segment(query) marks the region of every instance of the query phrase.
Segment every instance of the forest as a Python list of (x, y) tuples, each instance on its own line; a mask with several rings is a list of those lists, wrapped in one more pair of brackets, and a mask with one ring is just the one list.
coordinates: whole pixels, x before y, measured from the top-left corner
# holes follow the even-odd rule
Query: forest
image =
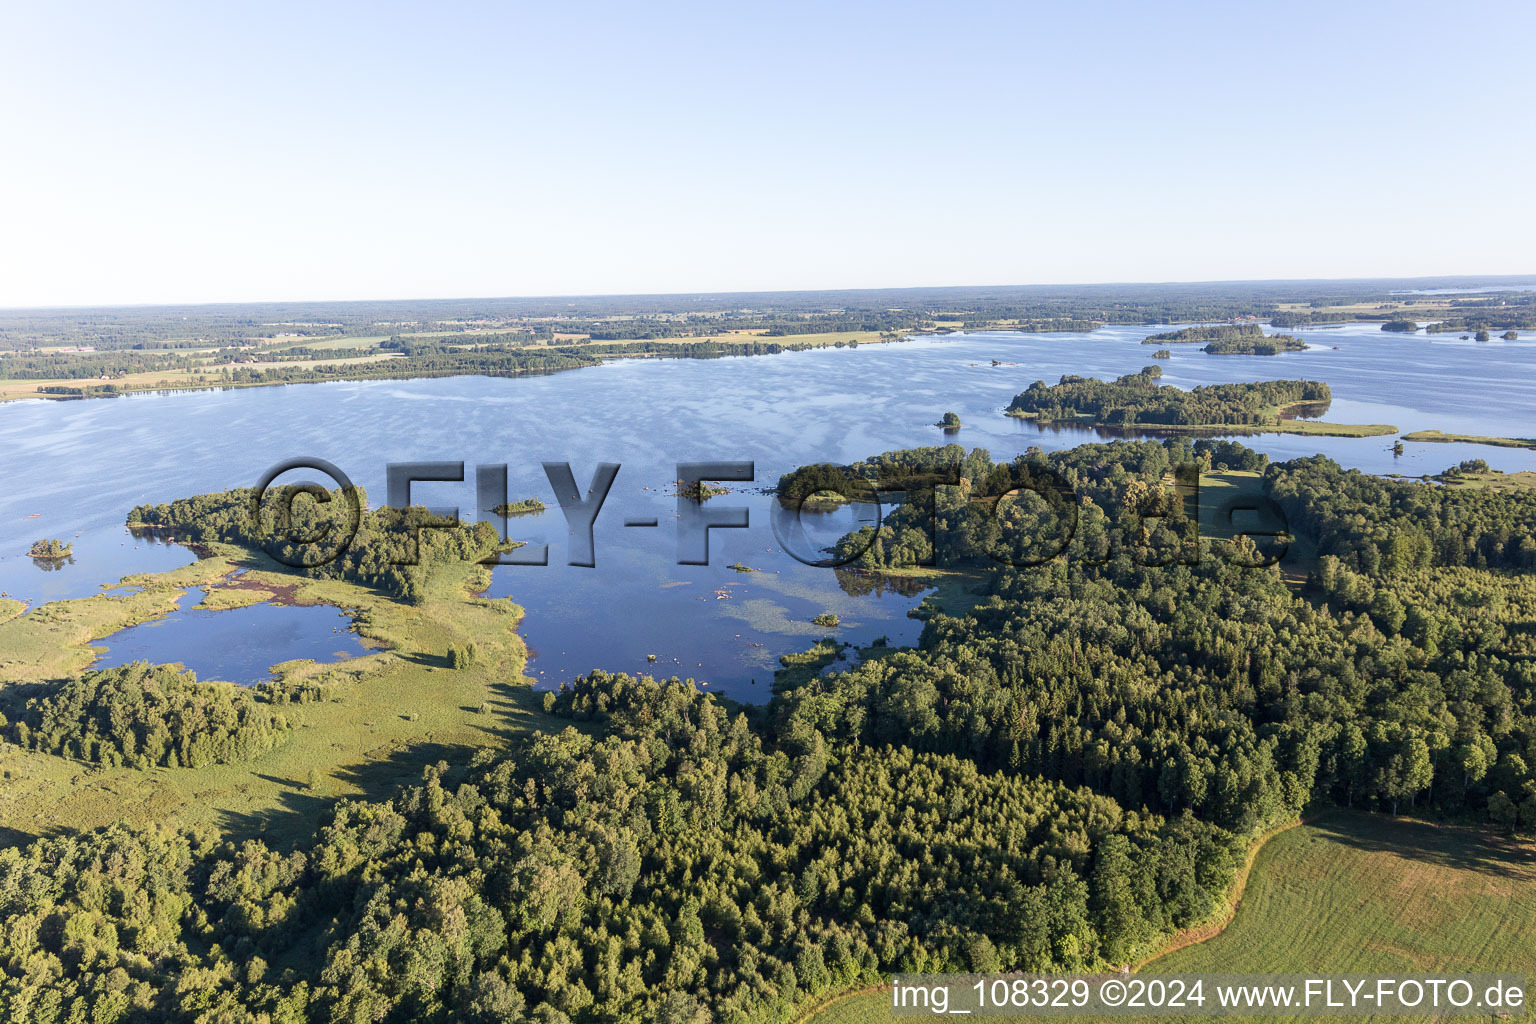
[(1222, 324), (1194, 326), (1151, 335), (1142, 340), (1142, 344), (1153, 345), (1178, 344), (1190, 344), (1260, 338), (1264, 337), (1262, 326), (1256, 323)]
[(0, 714), (0, 728), (19, 746), (106, 765), (189, 767), (233, 763), (255, 758), (283, 741), (291, 727), (285, 717), (269, 705), (259, 692), (220, 682), (199, 682), (193, 673), (136, 661), (122, 667), (89, 672), (49, 687), (44, 694), (27, 696), (21, 706), (16, 686), (0, 690), (0, 704), (10, 715)]
[(1277, 355), (1285, 352), (1304, 351), (1309, 346), (1302, 339), (1289, 335), (1261, 335), (1257, 337), (1228, 338), (1213, 340), (1202, 348), (1205, 353), (1216, 355), (1237, 354), (1260, 355)]
[[(1233, 441), (1177, 439), (1086, 445), (1000, 463), (957, 444), (885, 453), (847, 466), (803, 468), (780, 482), (781, 498), (833, 486), (905, 489), (868, 567), (890, 566), (892, 549), (941, 543), (973, 568), (967, 606), (924, 603), (922, 636), (913, 648), (873, 647), (825, 674), (784, 674), (767, 706), (739, 707), (683, 680), (595, 672), (545, 694), (538, 728), (493, 739), (467, 761), (438, 764), (391, 798), (337, 800), (323, 828), (291, 845), (223, 841), (203, 831), (119, 825), (0, 850), (0, 1000), (14, 1020), (704, 1022), (785, 1021), (814, 998), (899, 971), (1116, 968), (1218, 911), (1251, 839), (1305, 811), (1340, 805), (1536, 832), (1536, 583), (1525, 570), (1536, 499), (1361, 476), (1319, 457), (1275, 463)], [(145, 739), (202, 685), (166, 669), (132, 666), (32, 700), (27, 739), (81, 758), (171, 756)], [(1299, 576), (1258, 560), (1256, 539), (1200, 537), (1190, 506), (1196, 471), (1251, 471), (1317, 553)], [(203, 538), (259, 545), (245, 524), (249, 494), (234, 492), (136, 509), (135, 518)], [(367, 559), (321, 570), (394, 587), (374, 566), (407, 546), (415, 510), (365, 522)], [(497, 541), (467, 527), (446, 546), (472, 557)], [(227, 728), (196, 756), (243, 749)], [(301, 728), (305, 705), (291, 705), (280, 720)], [(249, 714), (274, 714), (256, 693)]]
[(1047, 421), (1085, 419), (1109, 425), (1141, 424), (1179, 426), (1229, 425), (1274, 425), (1284, 407), (1301, 403), (1330, 403), (1332, 391), (1326, 383), (1301, 380), (1279, 380), (1198, 386), (1188, 391), (1155, 383), (1162, 374), (1161, 367), (1151, 366), (1108, 382), (1074, 375), (1063, 376), (1055, 386), (1038, 381), (1012, 399), (1006, 410), (1009, 414)]
[[(1288, 351), (1302, 351), (1308, 346), (1301, 339), (1288, 335), (1266, 335), (1260, 325), (1255, 323), (1195, 326), (1151, 335), (1144, 339), (1141, 344), (1156, 345), (1205, 343), (1202, 350), (1209, 354), (1248, 354), (1273, 355)], [(1154, 358), (1166, 357), (1154, 353)]]
[[(1090, 445), (987, 469), (976, 451), (964, 456), (961, 487), (936, 490), (932, 502), (903, 502), (876, 533), (869, 527), (843, 540), (866, 567), (915, 565), (937, 543), (946, 547), (950, 564), (1026, 566), (990, 576), (992, 599), (963, 618), (931, 617), (918, 654), (898, 653), (830, 677), (816, 692), (785, 695), (805, 702), (818, 729), (873, 743), (889, 731), (934, 752), (964, 752), (981, 763), (1091, 786), (1128, 806), (1192, 810), (1224, 827), (1245, 831), (1306, 788), (1305, 799), (1392, 810), (1410, 804), (1536, 830), (1536, 646), (1536, 582), (1531, 577), (1536, 491), (1489, 493), (1373, 478), (1317, 457), (1264, 466), (1263, 487), (1321, 554), (1299, 588), (1236, 550), (1253, 541), (1199, 541), (1184, 496), (1164, 482), (1178, 465), (1256, 467), (1238, 444), (1171, 441)], [(1027, 566), (1016, 537), (1056, 547), (1062, 510), (1036, 496), (1001, 516), (989, 498), (1017, 485), (1031, 465), (1069, 483), (1078, 502), (1076, 538), (1053, 557)], [(889, 702), (885, 690), (898, 662), (921, 657), (932, 688), (922, 700)], [(960, 452), (924, 449), (930, 462), (953, 460)]]
[[(159, 504), (136, 506), (127, 515), (129, 529), (155, 531), (190, 545), (218, 541), (266, 552), (286, 565), (299, 566), (313, 556), (304, 547), (293, 543), (290, 538), (317, 536), (326, 527), (340, 527), (338, 534), (347, 532), (341, 508), (358, 509), (357, 531), (336, 558), (299, 570), (312, 578), (340, 579), (374, 588), (401, 601), (415, 602), (433, 561), (482, 561), (493, 557), (503, 544), (490, 522), (463, 523), (441, 519), (421, 507), (365, 509), (368, 495), (359, 487), (352, 496), (340, 490), (330, 491), (326, 503), (275, 489), (263, 497), (259, 516), (253, 514), (254, 489), (241, 488)], [(429, 528), (441, 541), (430, 546), (428, 559), (421, 558), (420, 532)], [(288, 523), (282, 523), (282, 511), (288, 511)]]

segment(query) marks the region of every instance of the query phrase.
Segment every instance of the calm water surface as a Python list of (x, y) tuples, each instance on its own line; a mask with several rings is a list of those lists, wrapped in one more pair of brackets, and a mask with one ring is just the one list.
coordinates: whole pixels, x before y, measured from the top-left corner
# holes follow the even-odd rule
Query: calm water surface
[(270, 678), (270, 665), (302, 658), (325, 664), (370, 653), (349, 629), (351, 621), (332, 606), (294, 606), (263, 603), (235, 609), (205, 610), (196, 608), (206, 591), (194, 588), (181, 596), (176, 610), (164, 617), (133, 626), (94, 642), (108, 650), (92, 667), (108, 668), (139, 660), (158, 664), (181, 663), (204, 680), (223, 680), (247, 686)]
[[(896, 644), (914, 641), (921, 625), (906, 614), (921, 598), (887, 589), (860, 593), (871, 581), (803, 565), (782, 552), (768, 524), (769, 497), (756, 491), (799, 464), (849, 461), (896, 448), (947, 442), (933, 422), (951, 410), (966, 424), (953, 440), (1003, 459), (1034, 445), (1056, 450), (1096, 439), (1091, 432), (1044, 428), (1000, 414), (1011, 397), (1037, 379), (1053, 382), (1064, 373), (1114, 377), (1154, 363), (1140, 339), (1167, 327), (1109, 327), (1087, 334), (982, 333), (846, 349), (715, 360), (630, 360), (542, 377), (341, 383), (0, 405), (0, 590), (32, 602), (86, 595), (130, 572), (167, 569), (193, 558), (185, 549), (129, 536), (121, 525), (132, 505), (251, 484), (273, 463), (300, 454), (330, 459), (381, 502), (387, 461), (464, 460), (469, 482), (417, 484), (413, 501), (474, 509), (473, 465), (507, 463), (510, 498), (540, 497), (551, 511), (510, 521), (512, 537), (550, 545), (550, 566), (496, 568), (492, 593), (511, 596), (529, 610), (522, 631), (535, 654), (528, 671), (546, 685), (593, 668), (677, 672), (745, 700), (764, 700), (779, 654), (802, 649), (827, 632), (809, 621), (822, 610), (840, 615), (839, 638), (863, 644), (883, 634)], [(1270, 357), (1205, 355), (1195, 345), (1172, 346), (1162, 380), (1176, 386), (1303, 376), (1329, 382), (1336, 397), (1326, 419), (1475, 434), (1536, 436), (1536, 335), (1482, 344), (1447, 335), (1396, 335), (1363, 324), (1289, 331), (1311, 342), (1309, 351)], [(1278, 459), (1323, 452), (1345, 465), (1379, 473), (1425, 474), (1475, 456), (1505, 470), (1536, 469), (1536, 452), (1469, 445), (1411, 444), (1403, 458), (1393, 458), (1390, 437), (1355, 439), (1262, 435), (1242, 440)], [(710, 531), (710, 566), (677, 566), (673, 481), (678, 461), (752, 460), (757, 480), (707, 504), (749, 508), (750, 529)], [(584, 485), (599, 461), (623, 465), (595, 527), (596, 568), (569, 567), (564, 523), (539, 465), (566, 460)], [(46, 535), (75, 541), (75, 563), (44, 573), (23, 554), (32, 541)], [(257, 651), (277, 651), (266, 625), (243, 627)], [(625, 528), (625, 518), (656, 517), (657, 528)], [(187, 661), (191, 652), (165, 649), (156, 658)], [(725, 567), (735, 561), (764, 571), (743, 575)]]

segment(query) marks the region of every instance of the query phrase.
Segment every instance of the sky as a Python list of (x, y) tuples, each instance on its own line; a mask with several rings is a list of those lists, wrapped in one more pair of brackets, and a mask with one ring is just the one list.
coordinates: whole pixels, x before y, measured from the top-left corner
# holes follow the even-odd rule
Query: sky
[(1535, 273), (1536, 72), (1529, 59), (1536, 3), (1503, 3), (962, 3), (326, 3), (13, 3), (0, 6), (0, 306), (542, 295), (1053, 283)]

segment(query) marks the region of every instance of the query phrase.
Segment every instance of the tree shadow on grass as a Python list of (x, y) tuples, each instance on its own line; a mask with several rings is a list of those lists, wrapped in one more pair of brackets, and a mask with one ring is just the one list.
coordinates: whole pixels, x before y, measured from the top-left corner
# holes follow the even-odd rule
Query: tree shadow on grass
[[(277, 806), (249, 812), (226, 811), (221, 817), (221, 830), (232, 839), (260, 838), (271, 847), (283, 849), (307, 842), (328, 819), (337, 800), (388, 801), (404, 788), (421, 783), (425, 768), (444, 762), (448, 767), (445, 784), (454, 785), (465, 776), (470, 762), (480, 750), (506, 751), (513, 742), (539, 729), (560, 729), (568, 722), (546, 718), (542, 710), (543, 693), (536, 693), (523, 683), (494, 683), (483, 726), (484, 740), (472, 743), (443, 743), (425, 739), (396, 747), (386, 755), (335, 768), (322, 775), (317, 791), (308, 790), (308, 780), (254, 772), (255, 777), (282, 787)], [(333, 792), (339, 784), (353, 791), (341, 794)]]
[(1321, 818), (1312, 826), (1336, 843), (1363, 851), (1388, 853), (1405, 858), (1452, 869), (1474, 871), (1512, 880), (1536, 882), (1536, 846), (1508, 837), (1489, 829), (1466, 825), (1441, 824), (1369, 813), (1340, 811)]
[[(219, 826), (225, 835), (237, 841), (252, 837), (263, 840), (269, 847), (284, 849), (307, 842), (329, 817), (338, 800), (381, 802), (393, 797), (403, 788), (421, 782), (425, 767), (443, 762), (449, 765), (451, 777), (462, 771), (478, 748), (470, 745), (449, 744), (427, 741), (399, 748), (386, 756), (335, 769), (321, 776), (317, 790), (310, 791), (307, 780), (252, 772), (258, 778), (283, 787), (275, 806), (252, 812), (224, 812)], [(349, 788), (347, 793), (334, 793), (338, 783)]]

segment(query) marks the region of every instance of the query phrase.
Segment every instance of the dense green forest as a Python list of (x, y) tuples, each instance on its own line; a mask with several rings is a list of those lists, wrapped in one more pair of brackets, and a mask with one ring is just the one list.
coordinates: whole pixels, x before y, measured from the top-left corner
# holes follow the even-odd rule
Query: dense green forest
[(1414, 569), (1430, 566), (1465, 566), (1530, 572), (1536, 569), (1536, 491), (1444, 488), (1418, 483), (1382, 479), (1356, 470), (1347, 470), (1319, 455), (1270, 467), (1265, 480), (1267, 492), (1283, 507), (1292, 525), (1317, 539), (1320, 553), (1334, 556), (1349, 567), (1368, 573)]
[(1214, 340), (1203, 347), (1202, 351), (1208, 354), (1221, 355), (1229, 354), (1276, 355), (1286, 352), (1303, 351), (1309, 346), (1302, 339), (1289, 335), (1261, 335), (1257, 337), (1227, 338)]
[(1325, 403), (1331, 401), (1331, 390), (1326, 383), (1301, 380), (1282, 380), (1200, 386), (1188, 391), (1156, 383), (1162, 372), (1160, 367), (1152, 366), (1109, 382), (1073, 375), (1062, 376), (1056, 386), (1037, 381), (1011, 401), (1006, 412), (1044, 421), (1087, 419), (1110, 425), (1274, 425), (1283, 407), (1300, 403)]
[(284, 715), (271, 707), (258, 692), (221, 682), (199, 682), (193, 673), (137, 662), (122, 667), (90, 672), (49, 687), (45, 693), (27, 697), (19, 708), (10, 691), (0, 691), (9, 700), (7, 738), (21, 746), (107, 765), (190, 767), (239, 762), (256, 757), (282, 742), (291, 727)]
[(1142, 344), (1153, 345), (1178, 344), (1189, 344), (1246, 339), (1255, 339), (1264, 337), (1262, 326), (1255, 323), (1223, 324), (1194, 326), (1151, 335), (1142, 340)]
[[(502, 544), (490, 522), (454, 523), (440, 519), (419, 506), (365, 510), (366, 493), (358, 487), (353, 507), (351, 498), (341, 490), (331, 491), (329, 502), (323, 504), (301, 494), (288, 503), (292, 522), (279, 529), (280, 488), (273, 488), (263, 500), (261, 517), (252, 515), (253, 488), (241, 488), (153, 505), (135, 506), (126, 517), (129, 528), (158, 530), (186, 543), (224, 542), (264, 551), (288, 565), (299, 566), (311, 558), (312, 548), (293, 544), (290, 537), (313, 537), (329, 526), (339, 536), (347, 533), (347, 509), (358, 509), (358, 529), (338, 558), (300, 571), (314, 578), (335, 578), (371, 587), (404, 601), (416, 601), (433, 562), (485, 560), (491, 558)], [(423, 543), (423, 532), (430, 533), (433, 543)]]
[[(291, 848), (167, 829), (115, 827), (0, 850), (0, 1002), (15, 1020), (681, 1022), (786, 1020), (808, 999), (896, 971), (1113, 968), (1218, 910), (1249, 839), (1307, 809), (1334, 804), (1536, 829), (1536, 584), (1526, 564), (1536, 499), (1364, 477), (1318, 457), (1277, 464), (1235, 442), (1180, 439), (1090, 445), (1001, 463), (957, 445), (891, 452), (847, 466), (807, 467), (780, 480), (781, 498), (836, 486), (905, 490), (886, 522), (897, 548), (938, 542), (977, 571), (964, 609), (924, 604), (924, 632), (914, 649), (872, 648), (839, 672), (783, 677), (766, 707), (739, 708), (683, 681), (594, 673), (544, 695), (544, 730), (492, 741), (468, 763), (437, 766), (391, 799), (338, 801), (326, 826)], [(133, 666), (35, 701), (28, 728), (73, 757), (148, 751), (140, 724), (168, 717), (135, 702), (150, 686), (202, 687), (167, 670)], [(1320, 554), (1301, 577), (1259, 565), (1255, 541), (1199, 538), (1191, 508), (1195, 470), (1248, 469)], [(249, 545), (247, 494), (233, 492), (136, 510), (136, 520)], [(389, 586), (371, 565), (406, 542), (415, 511), (365, 522), (369, 561), (321, 570)], [(495, 544), (476, 527), (443, 538), (468, 558)]]
[(684, 683), (596, 674), (549, 698), (550, 710), (599, 729), (542, 734), (456, 772), (443, 765), (389, 803), (344, 802), (308, 848), (285, 853), (259, 843), (216, 844), (199, 835), (112, 829), (0, 851), (3, 999), (17, 1019), (93, 1019), (412, 1021), (741, 1020), (780, 1018), (801, 999), (883, 971), (1074, 967), (1125, 960), (1161, 931), (1198, 920), (1216, 906), (1238, 860), (1238, 837), (1193, 817), (1128, 810), (1085, 789), (979, 769), (969, 758), (850, 744), (808, 730), (770, 741), (746, 717)]
[[(1305, 778), (1310, 797), (1387, 808), (1426, 800), (1441, 810), (1536, 828), (1536, 699), (1534, 491), (1490, 493), (1376, 479), (1316, 457), (1266, 467), (1263, 487), (1322, 555), (1299, 591), (1237, 546), (1216, 540), (1196, 549), (1186, 501), (1162, 480), (1179, 464), (1257, 469), (1231, 441), (1220, 447), (1172, 441), (1090, 445), (994, 467), (978, 452), (963, 454), (961, 485), (897, 507), (877, 533), (868, 526), (839, 545), (868, 568), (903, 567), (943, 544), (948, 565), (1024, 564), (1028, 544), (1063, 554), (1038, 567), (992, 575), (991, 600), (961, 619), (934, 616), (921, 645), (934, 688), (920, 703), (922, 724), (890, 721), (893, 705), (879, 691), (906, 653), (868, 663), (804, 694), (820, 726), (869, 742), (883, 729), (933, 738), (929, 748), (1095, 787), (1129, 806), (1193, 810), (1225, 827), (1246, 830), (1284, 795), (1286, 770)], [(1027, 479), (1032, 466), (1070, 483), (1078, 505), (1073, 545), (1057, 547), (1063, 512), (1035, 495), (1001, 516), (990, 499)], [(1218, 806), (1207, 770), (1227, 765), (1237, 774), (1220, 791), (1250, 785), (1243, 771), (1279, 758), (1238, 801)], [(925, 449), (895, 456), (954, 463), (959, 450)], [(1177, 722), (1198, 723), (1199, 742)], [(1284, 742), (1263, 754), (1265, 734)], [(1207, 750), (1229, 750), (1198, 768)]]

